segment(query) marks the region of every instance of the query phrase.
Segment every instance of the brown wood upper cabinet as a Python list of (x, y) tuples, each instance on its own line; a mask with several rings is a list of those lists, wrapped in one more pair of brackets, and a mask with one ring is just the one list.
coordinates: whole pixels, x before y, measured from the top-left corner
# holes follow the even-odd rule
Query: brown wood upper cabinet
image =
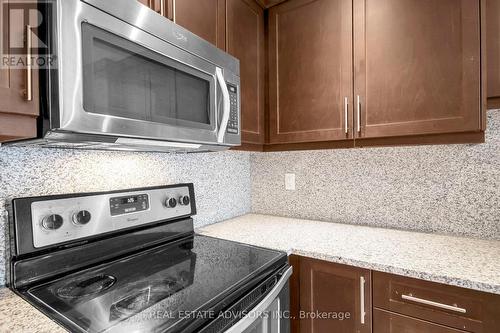
[(481, 130), (481, 73), (480, 0), (354, 0), (354, 59), (355, 75), (354, 95), (359, 97), (359, 103), (356, 107), (356, 124), (360, 120), (360, 126), (356, 125), (356, 137), (364, 138), (476, 131)]
[(300, 257), (299, 267), (300, 273), (298, 277), (300, 281), (299, 314), (291, 314), (300, 317), (300, 333), (326, 332), (347, 333), (358, 333), (371, 332), (371, 274), (369, 270), (312, 259)]
[(224, 0), (163, 0), (168, 2), (168, 17), (176, 23), (221, 49), (225, 50), (226, 5)]
[(225, 17), (226, 9), (225, 0), (138, 0), (138, 1), (178, 24), (221, 49), (225, 49)]
[(165, 16), (166, 17), (168, 17), (168, 13), (167, 0), (137, 0), (144, 5), (149, 7), (158, 13)]
[(269, 8), (278, 4), (282, 2), (288, 1), (286, 0), (255, 0), (264, 8)]
[(487, 30), (486, 34), (487, 56), (487, 87), (488, 103), (490, 108), (500, 108), (500, 0), (486, 0), (486, 16)]
[(269, 101), (270, 105), (269, 124), (269, 143), (289, 143), (353, 139), (352, 124), (352, 116), (349, 117), (349, 111), (352, 107), (352, 0), (291, 0), (269, 9)]
[[(36, 118), (39, 114), (38, 93), (38, 71), (34, 69), (24, 68), (4, 68), (0, 70), (0, 142), (12, 140), (36, 137)], [(13, 31), (4, 31), (3, 41), (9, 40), (10, 45), (23, 45), (28, 46), (28, 38), (34, 48), (36, 39), (33, 35), (32, 31), (28, 31), (26, 26), (20, 26), (24, 20), (20, 19), (15, 22), (10, 22), (7, 26)], [(9, 7), (10, 1), (3, 1), (0, 10), (0, 24), (6, 16), (13, 18), (2, 11)], [(34, 28), (38, 25), (34, 22), (30, 22)], [(25, 56), (23, 62), (27, 63)], [(29, 88), (31, 96), (28, 95)], [(4, 38), (8, 36), (11, 38)]]
[(197, 35), (227, 52), (240, 60), (241, 96), (241, 118), (242, 142), (262, 146), (265, 142), (265, 53), (264, 9), (254, 0), (139, 0), (144, 4), (148, 6)]
[(140, 2), (195, 34), (220, 48), (225, 50), (225, 33), (226, 17), (225, 19), (226, 7), (225, 0), (137, 0)]
[[(482, 63), (481, 22), (484, 0), (291, 0), (271, 8), (269, 12), (269, 71), (270, 75), (269, 144), (275, 144), (354, 139), (357, 145), (363, 145), (367, 139), (395, 138), (441, 134), (480, 133), (484, 128), (484, 99), (482, 95)], [(421, 142), (431, 143), (426, 139)]]
[(226, 46), (227, 52), (240, 60), (241, 96), (241, 116), (242, 142), (261, 145), (264, 144), (265, 136), (265, 53), (264, 10), (253, 0), (227, 0), (227, 30), (226, 35), (227, 44)]
[(264, 10), (253, 0), (168, 0), (171, 8), (172, 18), (175, 22), (239, 59), (240, 63), (241, 93), (241, 116), (242, 142), (262, 145), (265, 139), (264, 88), (265, 60), (264, 55), (265, 47), (264, 16)]

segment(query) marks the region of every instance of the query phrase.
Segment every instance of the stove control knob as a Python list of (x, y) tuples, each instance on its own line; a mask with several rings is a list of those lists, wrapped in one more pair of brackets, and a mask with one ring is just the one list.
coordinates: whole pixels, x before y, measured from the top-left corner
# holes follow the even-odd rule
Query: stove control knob
[(175, 208), (177, 205), (177, 200), (174, 198), (167, 198), (165, 202), (165, 206), (168, 208)]
[(74, 214), (72, 218), (73, 222), (74, 223), (78, 225), (85, 225), (90, 222), (91, 218), (91, 214), (89, 211), (83, 210)]
[(57, 214), (53, 214), (47, 216), (42, 219), (42, 227), (46, 230), (56, 230), (58, 229), (62, 226), (63, 222), (63, 217)]
[(180, 196), (178, 200), (179, 204), (185, 206), (189, 205), (190, 203), (190, 197), (188, 196)]

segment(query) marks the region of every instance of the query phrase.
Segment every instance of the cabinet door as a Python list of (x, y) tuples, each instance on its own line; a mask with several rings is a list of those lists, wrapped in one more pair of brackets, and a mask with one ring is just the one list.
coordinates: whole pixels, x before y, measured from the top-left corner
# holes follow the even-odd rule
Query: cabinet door
[(161, 7), (158, 5), (162, 3), (159, 1), (164, 1), (162, 0), (158, 0), (159, 4), (157, 4), (155, 0), (137, 0), (137, 1), (146, 6), (160, 13), (160, 8)]
[(354, 26), (355, 96), (360, 95), (360, 131), (357, 136), (366, 138), (475, 131), (480, 131), (481, 125), (480, 0), (354, 0)]
[(378, 309), (374, 309), (373, 314), (374, 318), (373, 327), (373, 333), (398, 333), (402, 332), (409, 333), (419, 333), (423, 332), (428, 333), (467, 333), (464, 331), (436, 324), (394, 313)]
[(353, 267), (301, 257), (300, 262), (300, 312), (301, 316), (300, 333), (320, 333), (325, 332), (348, 333), (358, 333), (371, 332), (371, 282), (370, 271)]
[(151, 0), (136, 0), (138, 1), (144, 5), (149, 7), (152, 8), (154, 7), (151, 5), (153, 5)]
[(174, 0), (136, 0), (139, 2), (153, 10), (159, 14), (162, 15), (171, 20), (173, 19), (173, 15), (172, 8), (173, 4), (172, 1)]
[[(487, 49), (487, 94), (488, 98), (500, 99), (500, 0), (486, 0), (486, 20), (487, 30), (486, 35), (487, 43), (486, 41)], [(500, 108), (500, 101), (498, 101), (495, 106)]]
[(227, 0), (227, 52), (240, 60), (241, 96), (241, 117), (242, 141), (248, 143), (263, 144), (265, 139), (264, 90), (264, 73), (265, 69), (264, 56), (264, 13), (262, 8), (253, 0)]
[[(22, 68), (17, 67), (15, 68), (4, 68), (0, 69), (0, 141), (16, 139), (36, 137), (36, 118), (39, 114), (38, 70), (34, 69)], [(11, 47), (27, 46), (27, 39), (29, 37), (34, 50), (37, 46), (36, 28), (38, 24), (34, 21), (28, 23), (33, 27), (29, 33), (26, 26), (23, 25), (23, 12), (18, 10), (10, 10), (11, 1), (2, 1), (0, 8), (0, 23), (3, 27), (7, 26), (10, 29), (4, 29), (2, 37), (3, 41), (9, 43), (7, 47), (10, 53)], [(16, 53), (9, 55), (17, 59), (21, 57), (26, 64), (26, 55), (20, 55)], [(31, 100), (27, 100), (27, 90), (29, 86), (31, 89)], [(31, 79), (28, 78), (28, 70), (31, 74)], [(6, 17), (10, 22), (3, 22)]]
[(352, 0), (291, 0), (269, 9), (269, 63), (270, 143), (293, 143), (347, 139), (352, 137), (352, 116), (346, 116), (345, 98), (347, 98), (347, 111), (352, 112)]
[(500, 326), (500, 296), (492, 294), (459, 287), (386, 273), (373, 271), (372, 275), (373, 297), (373, 306), (382, 310), (398, 313), (402, 315), (456, 329), (474, 333), (493, 332)]
[(176, 23), (221, 49), (225, 49), (225, 0), (169, 0), (168, 8), (170, 12), (169, 17)]

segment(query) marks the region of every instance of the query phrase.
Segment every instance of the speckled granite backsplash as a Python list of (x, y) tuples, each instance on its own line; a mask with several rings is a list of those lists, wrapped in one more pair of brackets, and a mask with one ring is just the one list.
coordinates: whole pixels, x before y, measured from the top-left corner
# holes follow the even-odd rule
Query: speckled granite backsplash
[[(345, 223), (397, 228), (428, 232), (436, 232), (500, 240), (500, 110), (488, 111), (488, 127), (485, 144), (475, 145), (451, 145), (408, 147), (395, 147), (257, 154), (252, 154), (252, 211), (256, 213)], [(286, 191), (284, 187), (284, 173), (295, 173), (297, 191)]]
[[(261, 153), (229, 152), (187, 155), (117, 152), (101, 152), (0, 147), (0, 285), (4, 282), (6, 217), (4, 206), (8, 198), (91, 191), (102, 191), (187, 182), (194, 182), (197, 195), (198, 214), (194, 225), (198, 227), (251, 212), (335, 222), (444, 233), (500, 240), (500, 110), (489, 111), (486, 144), (377, 148), (274, 153)], [(296, 173), (297, 191), (286, 191), (284, 187), (284, 173)]]
[(1, 147), (0, 154), (0, 286), (4, 283), (5, 233), (6, 216), (4, 208), (6, 200), (13, 197), (35, 196), (66, 193), (113, 190), (188, 182), (193, 182), (195, 187), (198, 214), (195, 218), (195, 228), (250, 212), (250, 160), (248, 152), (228, 152), (201, 154), (180, 155), (145, 153), (113, 152), (92, 152), (88, 151)]

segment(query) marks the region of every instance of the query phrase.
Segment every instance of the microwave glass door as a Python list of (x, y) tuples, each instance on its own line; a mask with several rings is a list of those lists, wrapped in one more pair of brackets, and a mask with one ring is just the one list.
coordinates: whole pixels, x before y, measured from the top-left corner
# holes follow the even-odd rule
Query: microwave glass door
[(83, 46), (82, 50), (83, 70), (83, 109), (89, 113), (122, 118), (133, 121), (142, 121), (173, 126), (209, 130), (213, 132), (216, 128), (215, 101), (211, 100), (211, 96), (215, 96), (215, 85), (213, 76), (184, 64), (129, 40), (87, 23), (82, 23), (82, 34)]

